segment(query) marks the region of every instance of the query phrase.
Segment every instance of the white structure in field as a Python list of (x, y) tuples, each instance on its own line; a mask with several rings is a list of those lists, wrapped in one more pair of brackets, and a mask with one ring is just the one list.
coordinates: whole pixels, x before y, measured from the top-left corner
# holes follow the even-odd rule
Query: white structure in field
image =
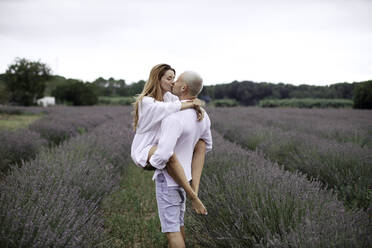
[(45, 97), (41, 98), (37, 100), (37, 104), (40, 106), (47, 107), (47, 106), (51, 106), (55, 105), (55, 97)]

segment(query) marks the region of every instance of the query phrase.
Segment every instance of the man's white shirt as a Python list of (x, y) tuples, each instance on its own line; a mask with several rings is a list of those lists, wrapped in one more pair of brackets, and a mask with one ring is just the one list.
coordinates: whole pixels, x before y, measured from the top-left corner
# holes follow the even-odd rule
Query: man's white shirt
[(177, 184), (164, 168), (170, 157), (175, 153), (185, 172), (186, 177), (189, 182), (192, 179), (191, 166), (194, 148), (199, 139), (206, 141), (206, 153), (212, 149), (212, 139), (210, 127), (211, 123), (208, 115), (204, 110), (204, 119), (198, 123), (196, 111), (193, 109), (187, 109), (172, 114), (164, 119), (161, 124), (159, 140), (157, 149), (150, 159), (150, 164), (158, 169), (154, 172), (153, 181), (159, 173), (163, 173), (167, 182), (167, 186), (179, 186)]

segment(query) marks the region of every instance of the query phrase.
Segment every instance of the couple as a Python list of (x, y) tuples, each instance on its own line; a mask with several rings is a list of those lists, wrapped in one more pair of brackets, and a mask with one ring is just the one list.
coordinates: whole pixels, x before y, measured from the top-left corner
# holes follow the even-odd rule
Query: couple
[(186, 193), (192, 201), (192, 208), (199, 214), (207, 214), (207, 210), (197, 195), (206, 152), (212, 149), (212, 140), (210, 128), (210, 120), (207, 114), (201, 107), (201, 101), (196, 98), (202, 88), (202, 79), (196, 72), (188, 71), (181, 74), (175, 82), (175, 70), (167, 64), (160, 64), (153, 67), (142, 92), (137, 98), (134, 104), (134, 128), (136, 132), (131, 149), (131, 156), (135, 164), (146, 170), (155, 170), (153, 178), (156, 184), (156, 195), (159, 217), (161, 224), (162, 232), (166, 234), (170, 247), (185, 247), (185, 241), (184, 218)]

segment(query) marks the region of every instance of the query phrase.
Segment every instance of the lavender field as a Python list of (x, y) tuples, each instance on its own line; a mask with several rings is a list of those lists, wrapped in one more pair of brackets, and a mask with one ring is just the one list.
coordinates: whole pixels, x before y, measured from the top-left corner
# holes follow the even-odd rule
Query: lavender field
[(319, 180), (325, 185), (335, 190), (339, 199), (343, 201), (346, 206), (366, 209), (371, 215), (372, 203), (372, 110), (324, 109), (295, 109), (291, 108), (283, 109), (237, 108), (233, 110), (215, 108), (211, 110), (214, 127), (224, 138), (238, 144), (248, 150), (256, 150), (261, 151), (264, 157), (281, 165), (287, 170), (294, 171), (298, 170), (304, 173), (310, 178), (315, 178)]
[[(187, 247), (367, 247), (372, 245), (371, 235), (372, 179), (372, 111), (358, 111), (350, 109), (325, 110), (240, 108), (207, 108), (212, 121), (214, 148), (207, 156), (200, 188), (200, 196), (208, 209), (208, 216), (196, 216), (189, 210), (186, 215)], [(0, 247), (166, 247), (165, 239), (160, 233), (160, 225), (157, 220), (153, 206), (154, 202), (147, 202), (140, 195), (155, 199), (155, 193), (144, 186), (152, 185), (151, 172), (137, 172), (130, 158), (130, 147), (133, 136), (131, 128), (131, 107), (56, 107), (45, 110), (40, 108), (16, 109), (22, 111), (46, 112), (44, 116), (25, 129), (12, 131), (0, 130), (0, 159), (3, 170), (0, 182)], [(145, 235), (135, 235), (141, 231), (141, 226), (146, 226)], [(138, 210), (139, 215), (127, 214), (133, 209)], [(9, 107), (0, 111), (14, 111)], [(115, 204), (115, 209), (105, 205)], [(126, 216), (124, 221), (117, 216)], [(145, 187), (138, 187), (138, 181)], [(116, 202), (106, 200), (116, 198)], [(143, 181), (144, 174), (148, 181)]]

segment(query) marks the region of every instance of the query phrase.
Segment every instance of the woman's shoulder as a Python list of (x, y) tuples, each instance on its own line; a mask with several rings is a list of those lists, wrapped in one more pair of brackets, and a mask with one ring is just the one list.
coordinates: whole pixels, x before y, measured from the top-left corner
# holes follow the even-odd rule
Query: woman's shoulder
[(172, 101), (179, 101), (179, 97), (175, 95), (168, 91), (169, 92), (167, 92), (163, 95), (164, 101), (168, 102), (170, 101), (174, 102)]
[(154, 103), (155, 101), (155, 99), (153, 97), (149, 96), (144, 96), (142, 99), (142, 103)]

